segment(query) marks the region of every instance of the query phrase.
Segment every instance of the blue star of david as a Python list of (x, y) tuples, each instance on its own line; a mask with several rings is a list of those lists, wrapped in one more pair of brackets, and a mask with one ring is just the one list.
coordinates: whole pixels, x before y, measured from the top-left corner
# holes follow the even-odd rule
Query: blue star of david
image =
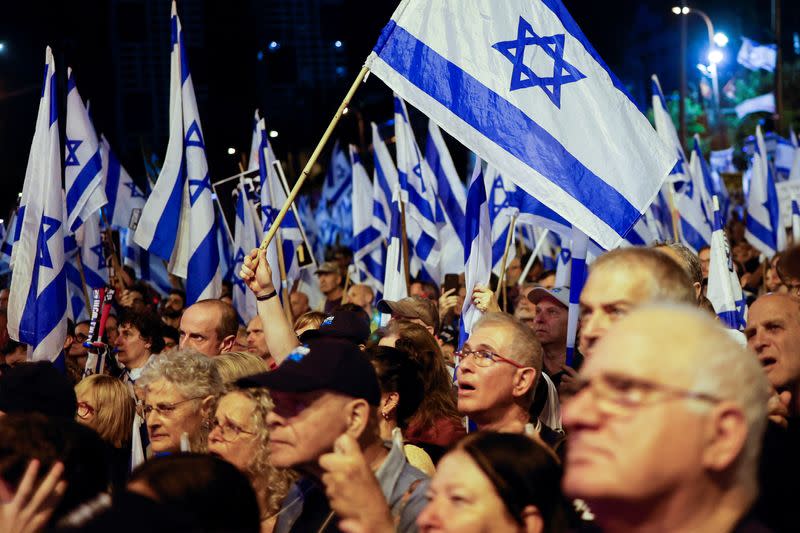
[(61, 221), (57, 219), (49, 217), (45, 215), (42, 219), (40, 227), (38, 253), (40, 266), (43, 266), (49, 268), (53, 268), (53, 265), (47, 244), (51, 237), (56, 234), (61, 225)]
[(681, 174), (685, 174), (684, 167), (685, 161), (679, 149), (677, 151), (678, 160), (673, 168), (670, 173), (670, 175)]
[[(208, 174), (201, 180), (189, 180), (190, 198), (190, 205), (193, 206), (200, 197), (202, 195), (203, 191), (207, 189), (211, 193), (210, 179), (210, 175)], [(196, 187), (192, 192), (192, 186)]]
[(264, 226), (267, 227), (271, 226), (275, 219), (279, 210), (275, 209), (268, 205), (262, 205), (261, 209), (264, 220)]
[[(492, 47), (499, 52), (513, 64), (513, 69), (510, 86), (510, 91), (539, 86), (556, 107), (560, 109), (561, 89), (562, 85), (576, 82), (586, 77), (574, 66), (564, 59), (565, 34), (559, 34), (548, 36), (539, 36), (525, 19), (520, 17), (517, 36), (516, 40), (496, 42)], [(553, 72), (551, 76), (542, 77), (536, 74), (524, 61), (525, 51), (527, 47), (532, 45), (540, 47), (553, 61)]]
[(186, 147), (193, 146), (205, 149), (203, 138), (199, 127), (196, 121), (193, 121), (186, 133), (185, 144)]
[[(492, 218), (496, 217), (503, 209), (511, 207), (509, 191), (505, 190), (502, 178), (501, 176), (497, 176), (493, 181), (489, 204), (490, 206)], [(503, 202), (498, 202), (498, 198), (502, 192)]]
[(233, 276), (234, 280), (233, 279), (233, 284), (234, 286), (239, 288), (242, 292), (246, 292), (246, 286), (244, 280), (238, 276)]
[(565, 264), (569, 262), (571, 258), (571, 251), (568, 249), (562, 249), (559, 255), (560, 255), (561, 262)]
[(106, 268), (104, 252), (102, 242), (92, 247), (90, 247), (90, 251), (97, 256), (97, 270), (101, 269)]
[(129, 189), (131, 198), (135, 198), (139, 197), (141, 198), (145, 198), (145, 196), (132, 181), (128, 181), (124, 183), (123, 182), (123, 186)]
[(239, 248), (234, 258), (234, 263), (243, 263), (244, 261), (245, 256), (244, 252), (242, 248)]
[(67, 155), (65, 161), (65, 166), (80, 166), (76, 151), (83, 142), (82, 140), (74, 140), (66, 139), (65, 143), (67, 151)]

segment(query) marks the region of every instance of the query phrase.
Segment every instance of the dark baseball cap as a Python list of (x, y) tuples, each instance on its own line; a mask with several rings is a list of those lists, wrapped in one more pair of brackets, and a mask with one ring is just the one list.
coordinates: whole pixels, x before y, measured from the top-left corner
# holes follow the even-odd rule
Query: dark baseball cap
[(346, 339), (357, 344), (364, 344), (371, 333), (369, 318), (365, 311), (359, 312), (340, 308), (324, 320), (318, 329), (307, 330), (300, 335), (300, 340), (304, 342), (311, 338), (326, 337), (336, 337)]
[(414, 318), (422, 320), (426, 325), (434, 328), (434, 334), (437, 334), (439, 330), (439, 320), (438, 311), (435, 303), (429, 299), (416, 296), (411, 296), (396, 301), (386, 300), (382, 300), (377, 304), (377, 308), (381, 313), (397, 315), (406, 318)]
[(77, 410), (77, 401), (73, 386), (66, 376), (59, 372), (49, 361), (23, 363), (2, 371), (0, 378), (0, 410), (8, 414), (36, 412), (51, 416), (59, 416), (74, 418)]
[(276, 391), (301, 393), (322, 390), (330, 390), (350, 397), (363, 399), (373, 406), (379, 406), (381, 395), (377, 376), (373, 366), (362, 353), (357, 345), (347, 340), (326, 336), (307, 340), (305, 344), (294, 349), (282, 363), (274, 370), (239, 379), (237, 385), (243, 387), (260, 386)]

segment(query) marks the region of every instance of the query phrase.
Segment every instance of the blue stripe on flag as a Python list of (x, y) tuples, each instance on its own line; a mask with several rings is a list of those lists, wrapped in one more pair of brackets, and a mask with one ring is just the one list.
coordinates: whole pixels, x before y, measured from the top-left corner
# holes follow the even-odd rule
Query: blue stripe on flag
[(426, 261), (431, 252), (436, 244), (436, 240), (428, 234), (423, 232), (420, 236), (414, 248), (416, 256), (420, 258), (423, 262)]
[(746, 222), (746, 229), (767, 246), (773, 250), (777, 250), (775, 235), (772, 231), (763, 225), (752, 216), (748, 216)]
[(353, 250), (360, 250), (366, 247), (374, 242), (375, 240), (380, 239), (381, 235), (379, 231), (375, 227), (370, 226), (365, 229), (354, 237), (353, 244)]
[[(544, 128), (518, 108), (403, 29), (392, 20), (384, 30), (375, 49), (383, 61), (476, 130), (561, 189), (593, 213), (603, 213), (603, 221), (621, 236), (631, 227), (630, 221), (640, 217), (640, 212), (621, 194), (577, 159)], [(493, 110), (493, 113), (477, 114), (482, 110)], [(461, 94), (469, 94), (471, 98), (462, 98)], [(608, 206), (616, 206), (612, 211)]]
[(179, 174), (176, 180), (165, 207), (162, 215), (159, 219), (155, 230), (153, 234), (153, 239), (149, 247), (149, 251), (166, 260), (170, 259), (177, 237), (182, 203), (185, 167), (182, 160), (180, 167)]
[(108, 221), (113, 222), (117, 199), (118, 190), (121, 173), (121, 166), (118, 159), (114, 156), (109, 146), (107, 151), (108, 163), (108, 169), (106, 175), (106, 182), (105, 191), (108, 202), (106, 206), (106, 214)]
[[(68, 212), (72, 213), (81, 197), (84, 193), (91, 182), (95, 178), (102, 168), (102, 160), (99, 148), (95, 153), (81, 170), (66, 195), (66, 201)], [(72, 230), (76, 229), (78, 225), (74, 225)]]
[(186, 281), (186, 288), (187, 302), (195, 303), (201, 294), (211, 282), (215, 275), (219, 266), (219, 253), (216, 240), (216, 225), (214, 223), (193, 254), (190, 258), (187, 272), (191, 272)]
[[(60, 322), (66, 309), (66, 277), (63, 267), (61, 270), (37, 297), (40, 265), (36, 265), (31, 280), (31, 284), (23, 314), (20, 320), (20, 337), (19, 341), (34, 347), (40, 344)], [(43, 236), (39, 239), (44, 240)]]

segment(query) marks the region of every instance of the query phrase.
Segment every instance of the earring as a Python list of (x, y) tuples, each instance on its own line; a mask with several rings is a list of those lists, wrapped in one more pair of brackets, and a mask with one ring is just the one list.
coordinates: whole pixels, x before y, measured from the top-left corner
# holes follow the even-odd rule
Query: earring
[(389, 419), (389, 414), (387, 412), (383, 411), (382, 410), (381, 414), (384, 419), (387, 420)]

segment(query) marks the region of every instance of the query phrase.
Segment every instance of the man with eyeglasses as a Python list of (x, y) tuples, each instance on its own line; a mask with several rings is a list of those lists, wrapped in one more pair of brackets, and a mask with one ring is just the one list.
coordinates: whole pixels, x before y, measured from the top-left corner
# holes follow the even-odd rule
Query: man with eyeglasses
[(638, 309), (613, 324), (594, 347), (578, 378), (578, 392), (562, 406), (562, 420), (568, 435), (563, 488), (567, 496), (584, 500), (603, 531), (610, 533), (636, 531), (762, 531), (747, 515), (758, 493), (757, 468), (765, 426), (769, 386), (755, 359), (713, 317), (691, 305), (662, 305)]
[(524, 433), (527, 425), (532, 422), (544, 441), (554, 446), (561, 436), (537, 421), (531, 421), (529, 412), (533, 399), (533, 393), (542, 370), (543, 351), (541, 345), (532, 331), (518, 320), (504, 313), (488, 312), (473, 327), (469, 337), (460, 351), (455, 352), (457, 367), (458, 410), (476, 424), (479, 430)]

